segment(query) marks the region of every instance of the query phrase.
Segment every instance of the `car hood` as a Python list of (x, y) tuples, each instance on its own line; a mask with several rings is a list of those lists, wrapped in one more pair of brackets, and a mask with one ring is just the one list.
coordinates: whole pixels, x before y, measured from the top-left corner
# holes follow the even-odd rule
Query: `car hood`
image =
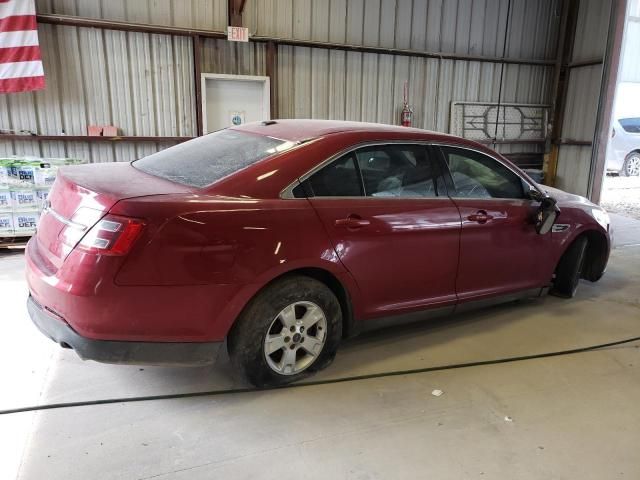
[[(579, 210), (595, 220), (609, 235), (611, 235), (610, 224), (610, 218), (607, 212), (600, 206), (591, 202), (587, 198), (560, 190), (555, 188), (539, 185), (539, 187), (546, 191), (552, 197), (556, 200), (561, 212), (563, 208), (571, 209), (571, 208)], [(569, 218), (577, 218), (575, 217), (569, 216)], [(560, 218), (568, 218), (562, 217), (562, 212)]]
[(578, 195), (566, 192), (562, 190), (544, 185), (538, 185), (542, 190), (546, 192), (557, 201), (559, 206), (571, 204), (571, 205), (575, 206), (578, 204), (583, 204), (581, 205), (592, 207), (596, 205), (586, 198)]

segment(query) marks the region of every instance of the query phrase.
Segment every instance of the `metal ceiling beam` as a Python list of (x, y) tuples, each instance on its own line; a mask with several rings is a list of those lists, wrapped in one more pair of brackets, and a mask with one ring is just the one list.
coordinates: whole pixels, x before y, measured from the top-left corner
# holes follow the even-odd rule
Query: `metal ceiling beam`
[(181, 36), (191, 36), (198, 35), (202, 37), (226, 39), (227, 37), (226, 33), (209, 30), (146, 24), (81, 17), (65, 15), (49, 14), (36, 14), (37, 22), (58, 25), (106, 29), (124, 31), (159, 34), (163, 34)]
[(564, 66), (569, 69), (576, 68), (584, 67), (589, 66), (600, 65), (604, 63), (604, 59), (602, 58), (596, 58), (598, 59), (585, 60), (583, 61), (571, 62)]
[[(492, 63), (543, 66), (555, 66), (555, 60), (509, 58), (478, 55), (472, 55), (438, 52), (433, 52), (404, 49), (366, 46), (294, 39), (262, 36), (251, 36), (249, 41), (266, 43), (271, 42), (277, 45), (284, 45), (335, 50), (392, 55), (450, 60), (474, 61)], [(205, 38), (227, 39), (226, 33), (209, 30), (154, 25), (62, 15), (46, 14), (38, 14), (37, 22), (59, 25), (105, 29), (184, 36), (198, 36)]]

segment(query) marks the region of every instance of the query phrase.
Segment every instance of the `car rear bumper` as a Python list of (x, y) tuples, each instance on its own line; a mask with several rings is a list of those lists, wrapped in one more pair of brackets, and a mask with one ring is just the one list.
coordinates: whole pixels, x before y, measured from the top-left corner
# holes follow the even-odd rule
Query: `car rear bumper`
[(164, 365), (188, 365), (193, 366), (210, 364), (215, 362), (220, 349), (224, 342), (151, 342), (129, 341), (97, 340), (84, 337), (78, 333), (62, 319), (45, 309), (29, 296), (27, 306), (31, 319), (41, 332), (58, 344), (67, 348), (72, 348), (84, 360), (92, 360), (105, 363), (129, 364)]
[(233, 301), (243, 286), (234, 284), (216, 285), (205, 284), (164, 286), (160, 285), (121, 286), (113, 281), (121, 265), (122, 257), (92, 255), (73, 250), (58, 269), (48, 264), (45, 257), (46, 249), (40, 245), (37, 235), (28, 242), (25, 254), (26, 265), (25, 274), (30, 294), (36, 302), (63, 319), (76, 333), (85, 338), (104, 341), (158, 343), (201, 343), (224, 342), (230, 326), (237, 316), (237, 312), (230, 307), (240, 308), (242, 304)]

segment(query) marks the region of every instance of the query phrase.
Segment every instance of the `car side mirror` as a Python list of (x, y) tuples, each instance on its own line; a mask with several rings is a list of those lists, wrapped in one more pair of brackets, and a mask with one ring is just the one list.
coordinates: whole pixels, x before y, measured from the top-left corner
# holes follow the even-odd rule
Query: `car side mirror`
[(554, 223), (560, 213), (560, 210), (557, 206), (557, 201), (548, 195), (544, 196), (538, 192), (537, 193), (541, 195), (540, 206), (536, 215), (536, 224), (535, 226), (537, 233), (543, 235), (551, 231)]
[(528, 192), (528, 197), (533, 200), (538, 202), (542, 202), (545, 197), (548, 197), (538, 190), (532, 187), (531, 186)]

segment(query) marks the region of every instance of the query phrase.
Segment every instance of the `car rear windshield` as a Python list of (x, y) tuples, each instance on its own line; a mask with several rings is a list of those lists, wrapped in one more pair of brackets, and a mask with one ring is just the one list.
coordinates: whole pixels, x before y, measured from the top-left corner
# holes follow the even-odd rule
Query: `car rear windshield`
[(240, 131), (225, 129), (176, 145), (133, 162), (134, 167), (149, 174), (182, 184), (195, 187), (204, 187), (271, 155), (285, 150), (294, 145), (292, 142)]
[(640, 133), (640, 118), (627, 118), (625, 119), (620, 119), (619, 122), (625, 131), (631, 133)]

